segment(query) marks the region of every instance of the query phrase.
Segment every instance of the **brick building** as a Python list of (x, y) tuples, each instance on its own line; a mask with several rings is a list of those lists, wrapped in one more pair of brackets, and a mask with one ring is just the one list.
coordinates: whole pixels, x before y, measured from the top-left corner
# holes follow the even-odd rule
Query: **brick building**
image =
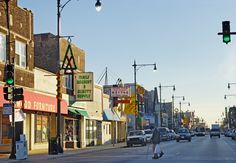
[[(17, 6), (17, 0), (10, 0), (9, 3), (9, 25), (10, 33), (9, 37), (7, 37), (8, 32), (6, 7), (5, 1), (0, 1), (0, 93), (2, 96), (0, 96), (0, 151), (5, 151), (10, 149), (11, 139), (11, 134), (9, 117), (3, 114), (3, 103), (8, 103), (3, 99), (3, 92), (5, 68), (5, 64), (8, 62), (12, 63), (14, 59), (15, 75), (15, 86), (20, 86), (24, 88), (29, 90), (34, 88), (34, 75), (33, 71), (34, 67), (34, 56), (33, 25), (33, 16), (32, 12), (26, 9), (21, 8)], [(16, 133), (17, 138), (23, 131), (23, 122), (17, 122), (16, 125), (17, 128)], [(10, 38), (10, 43), (11, 44), (7, 44), (7, 38)], [(9, 45), (10, 54), (7, 53), (8, 45)]]

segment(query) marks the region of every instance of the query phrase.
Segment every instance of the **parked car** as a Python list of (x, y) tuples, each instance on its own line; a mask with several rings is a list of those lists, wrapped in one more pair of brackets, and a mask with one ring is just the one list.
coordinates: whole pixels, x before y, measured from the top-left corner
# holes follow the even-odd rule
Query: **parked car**
[(181, 140), (188, 140), (190, 143), (191, 139), (191, 135), (188, 129), (186, 128), (179, 128), (177, 133), (176, 142), (179, 142)]
[(236, 130), (234, 129), (233, 128), (231, 136), (232, 140), (236, 140)]
[(143, 146), (145, 146), (147, 142), (147, 138), (145, 134), (144, 130), (132, 130), (134, 131), (130, 131), (128, 134), (127, 139), (127, 146), (129, 147), (134, 145), (135, 144), (139, 144)]
[(151, 139), (153, 132), (151, 129), (148, 129), (144, 130), (147, 140), (147, 142), (151, 142)]
[(170, 140), (169, 131), (170, 130), (166, 127), (158, 127), (159, 131), (160, 131), (160, 135), (161, 141), (166, 141)]
[(169, 130), (169, 136), (171, 140), (175, 140), (177, 135), (174, 131), (175, 130)]
[(195, 136), (195, 132), (192, 130), (190, 130), (191, 137)]

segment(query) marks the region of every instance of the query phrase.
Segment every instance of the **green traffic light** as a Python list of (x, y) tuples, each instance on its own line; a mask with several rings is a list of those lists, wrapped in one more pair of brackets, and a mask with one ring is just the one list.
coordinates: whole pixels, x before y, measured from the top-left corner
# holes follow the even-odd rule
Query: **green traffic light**
[(6, 82), (8, 85), (12, 85), (14, 81), (13, 79), (7, 79)]
[(227, 43), (226, 44), (231, 41), (231, 40), (230, 36), (223, 36), (223, 42)]

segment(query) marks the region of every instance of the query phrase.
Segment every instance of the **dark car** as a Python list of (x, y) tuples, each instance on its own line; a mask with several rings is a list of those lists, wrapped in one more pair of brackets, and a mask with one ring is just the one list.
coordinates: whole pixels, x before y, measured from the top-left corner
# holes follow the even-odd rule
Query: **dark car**
[(191, 139), (191, 135), (188, 129), (186, 128), (179, 128), (177, 132), (176, 142), (179, 142), (181, 140), (188, 140), (190, 143)]

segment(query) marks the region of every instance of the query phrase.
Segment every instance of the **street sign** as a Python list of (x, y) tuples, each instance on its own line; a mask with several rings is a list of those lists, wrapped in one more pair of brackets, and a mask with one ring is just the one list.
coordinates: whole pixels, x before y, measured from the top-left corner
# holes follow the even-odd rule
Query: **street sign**
[(11, 115), (12, 113), (12, 104), (8, 103), (4, 103), (3, 106), (3, 115)]

